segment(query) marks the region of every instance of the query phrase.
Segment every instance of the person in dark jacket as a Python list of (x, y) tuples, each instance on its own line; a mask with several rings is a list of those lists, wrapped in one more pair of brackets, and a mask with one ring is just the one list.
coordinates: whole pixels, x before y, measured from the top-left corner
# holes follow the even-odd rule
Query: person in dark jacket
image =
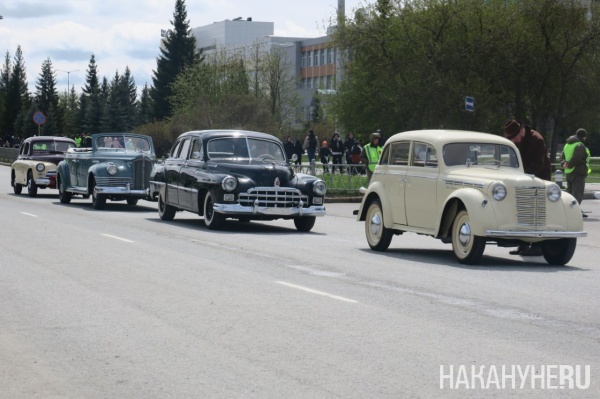
[[(567, 139), (563, 149), (561, 163), (566, 175), (567, 185), (566, 191), (575, 197), (580, 205), (582, 201), (584, 192), (586, 178), (590, 170), (589, 166), (590, 152), (583, 143), (587, 138), (587, 131), (584, 129), (578, 129), (575, 135), (571, 136)], [(588, 215), (582, 214), (583, 218)]]
[[(511, 118), (504, 125), (504, 137), (512, 141), (516, 146), (520, 153), (525, 173), (531, 174), (544, 180), (551, 180), (551, 165), (544, 139), (539, 132), (535, 131), (531, 127)], [(512, 255), (531, 256), (541, 256), (542, 253), (540, 245), (532, 245), (528, 243), (523, 243), (515, 250), (508, 252)]]
[(351, 164), (351, 156), (352, 148), (356, 141), (353, 132), (349, 132), (345, 141), (344, 142), (346, 161), (347, 164)]
[(329, 144), (329, 147), (331, 151), (332, 157), (332, 174), (335, 174), (336, 164), (339, 169), (340, 174), (344, 172), (341, 166), (342, 162), (342, 158), (344, 151), (344, 145), (338, 133), (334, 133), (334, 134)]
[(295, 161), (296, 166), (300, 166), (302, 162), (302, 157), (304, 153), (304, 149), (299, 139), (297, 139), (294, 146), (295, 152), (298, 158), (297, 157), (296, 163)]
[(319, 150), (319, 154), (321, 162), (322, 162), (323, 166), (324, 173), (329, 173), (328, 163), (332, 154), (327, 142), (328, 141), (323, 141)]
[(286, 155), (287, 158), (290, 163), (292, 162), (292, 157), (295, 152), (295, 148), (291, 136), (287, 136), (286, 142), (284, 144), (284, 148)]

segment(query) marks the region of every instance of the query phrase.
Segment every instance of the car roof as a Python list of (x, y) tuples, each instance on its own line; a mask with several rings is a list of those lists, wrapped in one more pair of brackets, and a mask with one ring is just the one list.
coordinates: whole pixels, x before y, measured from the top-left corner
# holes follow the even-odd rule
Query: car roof
[(216, 137), (232, 136), (243, 136), (259, 138), (268, 139), (272, 140), (275, 139), (280, 141), (278, 138), (270, 134), (259, 132), (236, 129), (215, 129), (213, 130), (205, 130), (189, 131), (182, 134), (178, 137), (193, 136), (201, 137), (204, 139), (208, 139)]
[(386, 144), (398, 141), (410, 140), (419, 141), (424, 141), (436, 145), (443, 145), (449, 143), (471, 142), (484, 143), (494, 143), (514, 146), (514, 144), (509, 140), (501, 136), (488, 133), (458, 130), (430, 129), (432, 130), (421, 130), (409, 131), (395, 134), (388, 139), (387, 138)]
[(51, 141), (49, 140), (58, 141), (63, 141), (67, 142), (74, 143), (74, 140), (70, 138), (66, 137), (58, 136), (33, 136), (25, 139), (24, 141), (30, 141), (28, 142), (35, 141)]

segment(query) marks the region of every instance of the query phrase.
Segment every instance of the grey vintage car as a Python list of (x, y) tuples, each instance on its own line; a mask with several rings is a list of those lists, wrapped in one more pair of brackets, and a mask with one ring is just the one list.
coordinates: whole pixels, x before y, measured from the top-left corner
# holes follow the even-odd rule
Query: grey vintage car
[(66, 204), (70, 202), (73, 194), (91, 195), (94, 209), (102, 209), (108, 200), (117, 201), (126, 200), (129, 205), (136, 205), (139, 199), (150, 199), (149, 190), (149, 179), (151, 170), (156, 162), (156, 158), (151, 137), (144, 135), (128, 133), (105, 133), (92, 135), (83, 143), (81, 148), (72, 148), (68, 150), (63, 161), (58, 164), (57, 184), (60, 202)]

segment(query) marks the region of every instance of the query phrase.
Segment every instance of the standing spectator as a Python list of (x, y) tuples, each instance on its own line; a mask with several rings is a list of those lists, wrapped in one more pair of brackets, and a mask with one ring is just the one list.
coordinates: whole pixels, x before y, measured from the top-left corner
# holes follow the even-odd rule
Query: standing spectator
[(344, 145), (340, 138), (340, 135), (336, 132), (333, 136), (329, 144), (329, 147), (331, 151), (332, 157), (332, 174), (335, 174), (336, 165), (337, 165), (341, 175), (343, 171), (341, 164), (342, 164), (342, 158), (344, 151)]
[(354, 136), (353, 132), (349, 132), (345, 141), (344, 142), (346, 161), (347, 164), (351, 164), (351, 152), (354, 145), (356, 141), (354, 138)]
[(327, 141), (323, 141), (320, 148), (319, 153), (320, 159), (323, 165), (324, 174), (325, 173), (329, 173), (328, 162), (329, 164), (329, 159), (331, 155), (332, 154), (330, 149), (328, 146)]
[(352, 171), (354, 175), (363, 174), (363, 168), (360, 164), (361, 161), (360, 158), (362, 152), (362, 148), (357, 140), (355, 140), (353, 145), (350, 151), (350, 160), (349, 164), (351, 164)]
[(291, 136), (287, 136), (286, 142), (284, 144), (284, 148), (288, 162), (292, 163), (292, 157), (295, 152), (295, 148)]
[(78, 135), (80, 136), (75, 136), (74, 140), (76, 144), (77, 147), (81, 147), (82, 140), (82, 136)]
[(299, 139), (297, 139), (294, 146), (295, 152), (296, 156), (297, 154), (296, 166), (300, 167), (302, 163), (302, 157), (305, 151)]
[(308, 159), (310, 163), (314, 162), (316, 153), (319, 150), (318, 139), (313, 130), (311, 129), (306, 137), (304, 141), (303, 148), (308, 154)]
[(378, 162), (382, 152), (382, 148), (379, 144), (380, 134), (376, 132), (370, 134), (370, 142), (363, 147), (360, 158), (361, 162), (365, 164), (365, 168), (367, 175), (367, 184), (369, 184), (373, 173)]
[[(587, 138), (587, 131), (581, 128), (577, 130), (575, 135), (571, 136), (567, 139), (563, 149), (562, 160), (562, 166), (566, 175), (567, 183), (567, 187), (566, 191), (575, 197), (580, 205), (582, 201), (584, 192), (586, 178), (590, 171), (590, 150), (583, 144)], [(587, 217), (587, 215), (582, 213), (582, 217)]]
[[(525, 173), (532, 174), (539, 178), (546, 180), (551, 180), (551, 166), (544, 140), (540, 133), (534, 130), (529, 126), (522, 123), (516, 120), (510, 119), (504, 125), (504, 137), (512, 141), (518, 147), (521, 156)], [(542, 252), (539, 245), (531, 245), (528, 243), (523, 243), (515, 250), (508, 252), (513, 255), (530, 256), (541, 256)]]

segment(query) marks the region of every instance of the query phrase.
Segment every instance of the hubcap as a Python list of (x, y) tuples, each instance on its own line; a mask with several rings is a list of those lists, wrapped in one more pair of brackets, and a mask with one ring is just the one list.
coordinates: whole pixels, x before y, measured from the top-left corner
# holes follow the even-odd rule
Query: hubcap
[(376, 214), (372, 216), (370, 224), (370, 229), (372, 234), (376, 236), (378, 235), (381, 228), (381, 219), (379, 214)]
[(465, 247), (469, 245), (471, 238), (471, 232), (470, 227), (468, 223), (463, 223), (459, 231), (459, 237), (458, 237), (461, 244), (461, 245), (466, 246)]

